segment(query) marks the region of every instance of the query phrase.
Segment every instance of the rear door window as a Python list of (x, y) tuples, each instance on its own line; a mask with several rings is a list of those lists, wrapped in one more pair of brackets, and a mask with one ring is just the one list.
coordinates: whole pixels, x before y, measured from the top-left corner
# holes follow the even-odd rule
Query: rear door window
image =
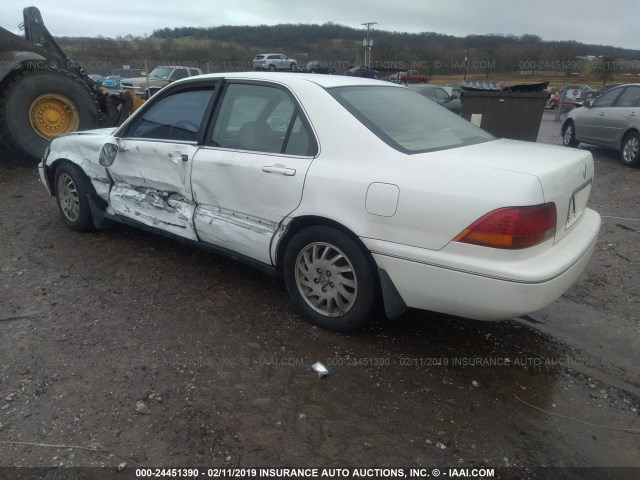
[(601, 108), (612, 107), (615, 103), (622, 90), (623, 89), (614, 89), (608, 92), (607, 92), (595, 100), (592, 106), (596, 108)]
[(288, 92), (280, 88), (265, 85), (243, 84), (230, 84), (221, 103), (211, 137), (211, 145), (215, 147), (270, 153), (279, 153), (314, 156), (317, 149), (315, 141), (306, 122), (299, 111), (297, 104)]
[(626, 88), (624, 92), (621, 94), (616, 103), (616, 107), (635, 107), (638, 103), (639, 98), (640, 100), (640, 87), (636, 86), (631, 86)]

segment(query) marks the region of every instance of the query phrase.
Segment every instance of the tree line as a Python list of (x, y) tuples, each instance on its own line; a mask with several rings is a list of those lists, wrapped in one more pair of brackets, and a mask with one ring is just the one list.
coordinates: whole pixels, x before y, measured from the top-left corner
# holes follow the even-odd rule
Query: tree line
[[(222, 26), (206, 28), (186, 27), (162, 28), (145, 37), (90, 38), (64, 37), (59, 39), (62, 46), (73, 58), (83, 62), (107, 65), (133, 64), (137, 69), (142, 65), (168, 63), (180, 63), (200, 67), (205, 71), (242, 70), (251, 69), (251, 60), (257, 53), (272, 52), (284, 53), (296, 59), (302, 65), (310, 60), (322, 59), (334, 63), (339, 73), (349, 66), (363, 63), (364, 53), (362, 42), (365, 35), (362, 30), (329, 22), (324, 24), (293, 24), (246, 26)], [(640, 51), (601, 45), (593, 45), (572, 41), (545, 41), (536, 34), (516, 35), (493, 34), (458, 37), (433, 32), (411, 33), (373, 30), (371, 36), (374, 41), (371, 58), (373, 67), (388, 71), (415, 68), (431, 75), (450, 75), (469, 71), (489, 75), (524, 71), (532, 74), (549, 72), (576, 73), (603, 68), (602, 59), (607, 58), (607, 70), (635, 73), (640, 72)]]

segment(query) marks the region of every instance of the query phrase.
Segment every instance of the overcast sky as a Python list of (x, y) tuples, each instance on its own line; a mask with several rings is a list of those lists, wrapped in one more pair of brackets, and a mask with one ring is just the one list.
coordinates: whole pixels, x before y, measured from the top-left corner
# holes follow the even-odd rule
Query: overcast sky
[(640, 0), (613, 0), (609, 2), (588, 0), (411, 0), (277, 0), (109, 0), (97, 2), (82, 0), (2, 0), (0, 15), (0, 26), (18, 34), (17, 26), (22, 20), (22, 9), (31, 3), (40, 8), (46, 25), (54, 36), (103, 36), (108, 37), (151, 34), (154, 29), (185, 26), (204, 27), (224, 25), (248, 25), (288, 23), (324, 23), (329, 21), (358, 28), (362, 22), (379, 22), (377, 28), (390, 31), (417, 32), (430, 31), (458, 36), (493, 33), (520, 35), (526, 33), (537, 34), (545, 40), (575, 40), (579, 42), (640, 49), (637, 26), (640, 15)]

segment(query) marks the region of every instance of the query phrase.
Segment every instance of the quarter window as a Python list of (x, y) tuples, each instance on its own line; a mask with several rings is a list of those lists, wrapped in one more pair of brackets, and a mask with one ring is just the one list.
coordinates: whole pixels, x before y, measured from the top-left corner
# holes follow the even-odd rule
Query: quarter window
[(148, 108), (136, 119), (128, 130), (126, 136), (132, 138), (143, 138), (182, 141), (196, 141), (198, 131), (202, 122), (205, 111), (213, 93), (213, 89), (200, 89), (194, 90), (177, 92), (158, 101)]

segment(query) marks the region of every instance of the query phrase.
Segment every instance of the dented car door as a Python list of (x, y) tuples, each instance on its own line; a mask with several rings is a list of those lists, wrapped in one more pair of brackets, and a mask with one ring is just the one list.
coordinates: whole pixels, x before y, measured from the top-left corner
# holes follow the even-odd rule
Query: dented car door
[(107, 168), (113, 182), (109, 195), (109, 203), (115, 214), (182, 237), (197, 240), (192, 221), (195, 208), (190, 181), (193, 159), (198, 149), (198, 133), (202, 127), (205, 112), (213, 94), (213, 87), (199, 87), (177, 91), (154, 102), (128, 126), (121, 139), (117, 139), (118, 151), (112, 165)]
[(267, 264), (272, 264), (271, 252), (272, 240), (282, 220), (298, 207), (302, 197), (305, 176), (317, 151), (317, 142), (304, 115), (290, 92), (275, 86), (237, 82), (228, 84), (213, 126), (207, 134), (203, 147), (197, 153), (193, 164), (192, 181), (194, 198), (198, 204), (193, 221), (199, 238), (205, 242), (229, 249)]

